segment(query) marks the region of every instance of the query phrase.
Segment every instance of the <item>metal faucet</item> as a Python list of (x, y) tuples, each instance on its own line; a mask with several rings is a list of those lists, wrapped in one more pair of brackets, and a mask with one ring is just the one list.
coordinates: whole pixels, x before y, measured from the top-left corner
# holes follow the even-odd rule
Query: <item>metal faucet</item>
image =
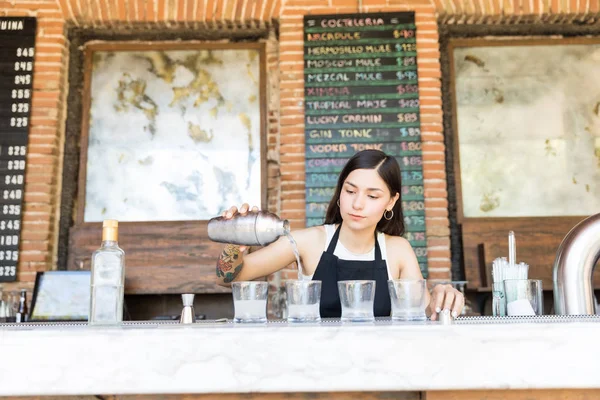
[(555, 313), (561, 315), (588, 315), (595, 314), (596, 305), (593, 290), (592, 280), (594, 268), (600, 256), (600, 212), (580, 222), (566, 235), (558, 249), (553, 269), (554, 303)]

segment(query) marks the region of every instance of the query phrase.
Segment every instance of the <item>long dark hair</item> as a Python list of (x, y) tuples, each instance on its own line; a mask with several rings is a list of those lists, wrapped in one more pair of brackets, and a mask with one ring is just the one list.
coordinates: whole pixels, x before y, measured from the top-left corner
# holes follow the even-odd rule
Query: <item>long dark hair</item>
[(401, 191), (401, 175), (400, 168), (395, 158), (389, 156), (379, 150), (364, 150), (357, 153), (352, 157), (348, 161), (340, 173), (334, 195), (329, 203), (325, 218), (325, 224), (337, 224), (342, 222), (342, 218), (339, 207), (337, 203), (344, 183), (349, 174), (356, 169), (376, 169), (379, 175), (384, 180), (393, 198), (398, 192), (399, 198), (393, 208), (393, 216), (389, 221), (383, 217), (378, 223), (376, 229), (389, 235), (402, 236), (405, 231), (404, 219), (402, 210)]

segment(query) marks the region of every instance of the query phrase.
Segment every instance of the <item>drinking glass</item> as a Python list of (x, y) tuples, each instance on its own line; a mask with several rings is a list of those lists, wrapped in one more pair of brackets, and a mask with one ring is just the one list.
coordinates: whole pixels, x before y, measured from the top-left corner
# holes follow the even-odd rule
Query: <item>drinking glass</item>
[(426, 280), (422, 279), (399, 279), (395, 280), (388, 280), (388, 286), (392, 309), (392, 321), (422, 321), (426, 320), (426, 295), (427, 289)]
[(320, 322), (320, 311), (319, 311), (321, 291), (321, 281), (291, 280), (285, 282), (287, 307), (287, 322)]
[(2, 297), (0, 303), (0, 307), (2, 307), (2, 310), (0, 310), (0, 317), (2, 322), (16, 322), (16, 314), (18, 311), (19, 305), (19, 301), (20, 297), (18, 292), (3, 292)]
[(268, 282), (256, 281), (241, 281), (232, 283), (232, 289), (234, 304), (234, 322), (239, 323), (267, 323), (266, 313), (267, 308)]
[(504, 281), (504, 290), (506, 305), (506, 315), (511, 316), (543, 315), (543, 292), (541, 280), (525, 279), (510, 279)]
[(4, 294), (0, 291), (0, 323), (6, 322), (7, 315), (8, 311), (7, 303), (6, 303)]
[(506, 303), (504, 289), (504, 285), (503, 281), (499, 282), (494, 282), (492, 285), (492, 312), (494, 317), (503, 317), (507, 315), (506, 310)]
[(373, 280), (349, 280), (338, 282), (338, 288), (341, 305), (341, 322), (374, 322), (374, 306), (375, 286), (376, 282)]

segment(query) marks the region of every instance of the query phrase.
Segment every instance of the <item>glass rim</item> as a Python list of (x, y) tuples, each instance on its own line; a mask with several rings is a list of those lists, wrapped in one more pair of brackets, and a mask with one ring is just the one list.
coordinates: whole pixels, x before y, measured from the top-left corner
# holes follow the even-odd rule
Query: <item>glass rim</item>
[(261, 285), (259, 286), (265, 285), (269, 285), (269, 282), (263, 281), (235, 281), (230, 284), (233, 286), (239, 286), (243, 284), (256, 285)]
[(374, 283), (377, 281), (373, 280), (341, 280), (337, 282), (339, 286), (339, 284), (352, 283)]
[(286, 279), (282, 281), (286, 286), (288, 283), (292, 284), (296, 284), (301, 282), (303, 284), (319, 283), (319, 284), (323, 282), (320, 280), (310, 280), (292, 279)]
[(540, 282), (541, 284), (542, 280), (540, 279), (506, 279), (502, 281), (503, 283), (506, 282)]

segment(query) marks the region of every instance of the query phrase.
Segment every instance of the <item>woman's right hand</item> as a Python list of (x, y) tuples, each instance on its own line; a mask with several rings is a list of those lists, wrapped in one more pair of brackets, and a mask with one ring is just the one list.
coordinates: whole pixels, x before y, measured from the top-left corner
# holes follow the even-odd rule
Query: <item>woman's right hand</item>
[[(222, 212), (222, 217), (225, 219), (229, 219), (233, 218), (236, 214), (245, 215), (251, 210), (253, 212), (259, 211), (259, 208), (257, 206), (253, 206), (250, 210), (249, 204), (245, 203), (238, 209), (236, 205), (229, 208), (229, 209)], [(249, 246), (240, 245), (239, 248), (240, 252), (244, 252)]]

